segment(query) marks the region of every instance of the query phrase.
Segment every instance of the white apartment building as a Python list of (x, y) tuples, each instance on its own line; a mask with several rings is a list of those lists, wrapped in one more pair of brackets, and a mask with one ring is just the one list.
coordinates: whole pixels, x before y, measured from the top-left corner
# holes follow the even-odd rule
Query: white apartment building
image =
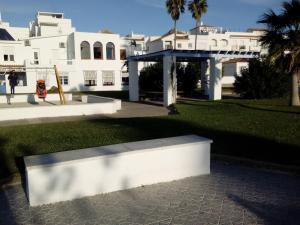
[[(127, 88), (128, 80), (128, 76), (127, 69), (124, 65), (127, 57), (131, 55), (139, 55), (163, 50), (173, 48), (174, 43), (174, 33), (171, 31), (161, 37), (132, 34), (122, 37), (118, 34), (95, 32), (96, 33), (79, 32), (74, 28), (70, 19), (66, 19), (63, 13), (42, 12), (38, 12), (34, 21), (30, 22), (28, 28), (11, 27), (9, 23), (0, 20), (0, 94), (9, 92), (9, 83), (7, 79), (7, 72), (13, 69), (17, 72), (19, 82), (16, 88), (16, 93), (35, 93), (36, 81), (40, 79), (45, 80), (47, 89), (57, 85), (54, 73), (54, 64), (58, 69), (61, 77), (60, 78), (64, 91), (102, 91), (123, 90)], [(250, 30), (247, 32), (231, 32), (223, 31), (218, 28), (205, 26), (202, 25), (187, 32), (177, 32), (177, 49), (190, 50), (194, 50), (196, 34), (197, 32), (197, 50), (230, 51), (255, 51), (260, 52), (261, 48), (258, 41), (259, 37), (263, 32), (259, 30)], [(139, 63), (139, 70), (148, 65), (148, 63)]]

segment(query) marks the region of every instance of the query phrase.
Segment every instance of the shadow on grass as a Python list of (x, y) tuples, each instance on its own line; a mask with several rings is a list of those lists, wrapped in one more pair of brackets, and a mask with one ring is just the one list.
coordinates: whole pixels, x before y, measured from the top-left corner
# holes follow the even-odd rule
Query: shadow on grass
[[(177, 116), (169, 116), (167, 117), (113, 119), (93, 119), (85, 121), (73, 122), (64, 122), (65, 126), (80, 126), (80, 123), (91, 123), (94, 130), (101, 129), (98, 136), (92, 137), (90, 143), (83, 139), (80, 143), (80, 148), (91, 147), (135, 141), (176, 136), (190, 134), (195, 134), (209, 138), (211, 138), (214, 142), (212, 146), (212, 153), (224, 154), (225, 155), (241, 157), (285, 165), (300, 166), (300, 150), (299, 146), (282, 143), (250, 135), (227, 131), (223, 131), (213, 128), (209, 128), (189, 121), (179, 120)], [(34, 143), (29, 146), (24, 143), (20, 143), (16, 145), (17, 151), (7, 152), (8, 137), (1, 138), (0, 165), (0, 178), (4, 178), (18, 171), (22, 174), (24, 173), (23, 156), (41, 154), (40, 145), (44, 146), (49, 144), (46, 139), (39, 142), (41, 143)], [(67, 147), (73, 145), (66, 140), (62, 142), (51, 143), (52, 149), (59, 151), (72, 150)], [(103, 132), (103, 125), (107, 128), (107, 132), (112, 134), (104, 140), (101, 137), (101, 132)], [(43, 125), (46, 133), (48, 124)], [(30, 127), (27, 129), (30, 131)]]
[(178, 121), (170, 116), (165, 118), (142, 118), (107, 120), (94, 120), (89, 122), (94, 123), (104, 123), (109, 126), (113, 126), (117, 123), (122, 127), (129, 127), (134, 129), (133, 133), (121, 134), (124, 135), (122, 139), (130, 141), (144, 140), (191, 134), (195, 134), (209, 138), (213, 140), (212, 149), (212, 153), (224, 154), (225, 155), (243, 157), (245, 158), (291, 166), (291, 165), (298, 166), (300, 165), (300, 150), (299, 146), (292, 145), (284, 143), (280, 143), (270, 140), (250, 135), (226, 131), (222, 131), (196, 125), (190, 122)]
[[(276, 106), (277, 105), (262, 104), (258, 104), (256, 107), (254, 102), (253, 105), (245, 104), (237, 102), (225, 101), (220, 101), (216, 102), (210, 101), (204, 101), (193, 99), (185, 99), (183, 100), (179, 100), (178, 102), (183, 105), (187, 105), (199, 107), (212, 107), (220, 105), (237, 106), (246, 109), (261, 111), (272, 112), (289, 114), (293, 114), (300, 115), (300, 108), (291, 107), (287, 106), (280, 105)], [(277, 109), (265, 108), (263, 107), (271, 107), (286, 107), (286, 110)], [(201, 103), (205, 103), (206, 104), (201, 104)]]
[[(222, 100), (222, 104), (234, 105), (237, 106), (248, 109), (262, 111), (270, 112), (274, 112), (290, 114), (295, 114), (300, 115), (300, 110), (298, 111), (292, 111), (293, 109), (294, 108), (290, 107), (291, 110), (282, 110), (270, 109), (266, 108), (258, 107), (252, 105), (248, 105), (240, 103), (227, 102), (223, 101)], [(260, 105), (263, 106), (265, 105)]]

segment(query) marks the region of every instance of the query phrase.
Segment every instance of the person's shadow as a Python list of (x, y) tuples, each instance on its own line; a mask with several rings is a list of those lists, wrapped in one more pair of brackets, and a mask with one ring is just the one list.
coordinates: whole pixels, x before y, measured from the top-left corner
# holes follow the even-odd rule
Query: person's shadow
[(10, 105), (11, 103), (11, 95), (10, 94), (6, 94), (7, 101), (8, 102), (6, 103)]

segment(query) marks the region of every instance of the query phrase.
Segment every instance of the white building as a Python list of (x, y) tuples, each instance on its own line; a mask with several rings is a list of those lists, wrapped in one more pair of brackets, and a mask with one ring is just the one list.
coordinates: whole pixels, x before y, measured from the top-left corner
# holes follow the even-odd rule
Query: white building
[[(124, 65), (127, 57), (131, 55), (139, 55), (163, 50), (173, 48), (174, 43), (174, 33), (172, 30), (166, 34), (160, 37), (155, 36), (147, 37), (143, 35), (132, 34), (122, 37), (118, 34), (113, 34), (108, 32), (100, 33), (77, 32), (73, 26), (71, 20), (64, 18), (64, 13), (38, 12), (34, 21), (30, 22), (28, 28), (11, 27), (7, 22), (0, 21), (0, 93), (5, 93), (9, 92), (9, 83), (6, 76), (2, 76), (13, 68), (18, 74), (19, 83), (16, 89), (16, 93), (30, 93), (35, 92), (36, 80), (41, 79), (46, 81), (47, 90), (53, 86), (57, 86), (53, 68), (55, 64), (60, 72), (60, 78), (64, 91), (95, 91), (122, 90), (127, 88), (128, 82), (128, 76), (127, 69)], [(196, 32), (198, 34), (197, 41), (197, 50), (234, 51), (261, 51), (258, 40), (263, 31), (251, 30), (247, 32), (228, 32), (218, 28), (205, 26), (201, 26), (188, 32), (177, 32), (177, 49), (194, 50), (195, 44)], [(148, 63), (139, 63), (139, 70), (148, 65)]]

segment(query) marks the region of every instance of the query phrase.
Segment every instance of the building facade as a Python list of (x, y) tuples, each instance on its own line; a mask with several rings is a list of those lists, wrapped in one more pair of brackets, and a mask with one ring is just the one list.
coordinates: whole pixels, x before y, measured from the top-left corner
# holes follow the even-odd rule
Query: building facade
[[(0, 21), (0, 94), (9, 92), (8, 72), (14, 69), (18, 76), (18, 85), (15, 93), (35, 93), (36, 81), (40, 79), (45, 80), (47, 89), (57, 85), (53, 67), (57, 66), (64, 91), (114, 91), (128, 89), (128, 73), (125, 64), (127, 56), (138, 55), (174, 48), (174, 31), (170, 31), (161, 37), (130, 34), (125, 37), (109, 32), (98, 32), (92, 33), (76, 31), (70, 19), (66, 19), (63, 13), (38, 12), (34, 21), (30, 22), (28, 28), (11, 27), (7, 22)], [(230, 32), (217, 28), (202, 25), (187, 32), (177, 32), (177, 49), (195, 50), (196, 33), (197, 35), (197, 50), (232, 51), (262, 51), (258, 41), (263, 32), (259, 30), (249, 30), (245, 32)], [(139, 70), (150, 64), (148, 63), (139, 63)], [(235, 74), (226, 74), (230, 76)]]

